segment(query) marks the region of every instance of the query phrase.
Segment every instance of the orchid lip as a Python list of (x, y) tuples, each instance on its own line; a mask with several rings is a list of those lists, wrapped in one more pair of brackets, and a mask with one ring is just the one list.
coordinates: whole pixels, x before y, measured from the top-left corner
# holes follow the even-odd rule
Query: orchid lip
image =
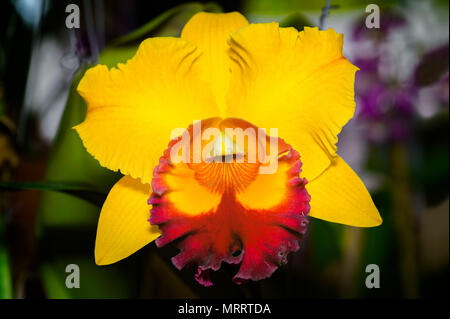
[[(258, 280), (269, 277), (279, 267), (287, 262), (287, 255), (300, 249), (299, 242), (306, 231), (310, 197), (305, 188), (306, 180), (299, 177), (301, 169), (300, 155), (281, 139), (277, 138), (275, 157), (278, 164), (277, 169), (273, 174), (262, 174), (258, 172), (262, 162), (252, 163), (245, 162), (248, 156), (246, 152), (236, 152), (236, 147), (214, 148), (225, 144), (214, 142), (210, 154), (216, 154), (199, 163), (174, 163), (167, 165), (172, 148), (182, 139), (181, 135), (178, 139), (172, 140), (160, 160), (160, 165), (154, 170), (153, 189), (149, 202), (152, 206), (150, 221), (151, 225), (158, 225), (163, 235), (156, 240), (157, 247), (161, 247), (172, 242), (180, 249), (180, 253), (171, 259), (178, 270), (191, 265), (197, 265), (198, 269), (195, 279), (204, 286), (212, 286), (209, 270), (218, 271), (222, 263), (240, 264), (238, 272), (232, 280), (239, 285), (249, 280)], [(224, 122), (240, 127), (249, 127), (251, 123), (238, 119), (216, 121), (203, 121), (203, 129), (209, 129), (208, 124), (220, 126)], [(251, 145), (262, 148), (274, 145), (273, 138), (265, 136)]]

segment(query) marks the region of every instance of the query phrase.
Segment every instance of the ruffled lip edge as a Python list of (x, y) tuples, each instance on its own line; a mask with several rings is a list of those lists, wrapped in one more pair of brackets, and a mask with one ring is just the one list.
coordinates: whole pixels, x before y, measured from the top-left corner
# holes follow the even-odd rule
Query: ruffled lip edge
[(159, 225), (162, 235), (155, 241), (158, 248), (162, 247), (171, 242), (178, 241), (179, 254), (171, 258), (172, 263), (179, 271), (185, 267), (193, 264), (197, 264), (197, 272), (194, 277), (198, 283), (206, 287), (212, 286), (213, 284), (210, 278), (210, 270), (216, 271), (220, 269), (222, 262), (229, 264), (241, 264), (239, 271), (233, 278), (233, 282), (237, 284), (242, 284), (250, 280), (256, 281), (270, 277), (276, 270), (279, 267), (286, 263), (286, 259), (289, 253), (298, 251), (300, 247), (300, 242), (307, 229), (308, 220), (307, 218), (310, 208), (309, 202), (311, 198), (307, 192), (305, 186), (308, 180), (299, 177), (302, 165), (299, 153), (288, 144), (289, 150), (281, 152), (280, 161), (285, 160), (291, 162), (291, 167), (288, 171), (288, 186), (300, 192), (298, 196), (302, 198), (300, 201), (302, 206), (301, 212), (295, 217), (298, 221), (290, 224), (289, 226), (283, 225), (278, 226), (291, 234), (292, 238), (283, 242), (281, 249), (277, 246), (277, 252), (272, 261), (266, 264), (266, 269), (261, 274), (256, 276), (250, 269), (241, 267), (246, 252), (244, 247), (239, 256), (215, 256), (216, 261), (205, 264), (198, 264), (194, 259), (187, 262), (183, 256), (186, 249), (180, 243), (187, 237), (195, 233), (195, 230), (181, 232), (176, 236), (168, 236), (170, 230), (165, 227), (171, 218), (161, 207), (161, 205), (170, 204), (164, 196), (169, 190), (161, 175), (169, 171), (174, 166), (170, 161), (170, 149), (178, 140), (172, 140), (165, 151), (154, 171), (154, 178), (152, 182), (153, 191), (148, 201), (148, 205), (153, 205), (149, 222), (153, 225)]

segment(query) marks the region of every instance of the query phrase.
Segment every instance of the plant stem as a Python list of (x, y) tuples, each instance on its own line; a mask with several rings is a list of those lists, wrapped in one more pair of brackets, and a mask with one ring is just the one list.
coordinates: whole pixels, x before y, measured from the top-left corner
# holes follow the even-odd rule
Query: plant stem
[(341, 266), (341, 274), (339, 286), (339, 292), (341, 297), (346, 298), (357, 298), (357, 285), (358, 277), (361, 267), (361, 250), (363, 246), (363, 233), (361, 229), (352, 227), (345, 227), (343, 235), (342, 246), (343, 256)]
[(399, 247), (400, 261), (403, 295), (407, 298), (418, 298), (417, 258), (416, 232), (411, 200), (409, 182), (407, 156), (407, 152), (405, 146), (401, 144), (394, 144), (391, 149), (391, 164), (393, 183), (393, 209), (396, 233)]

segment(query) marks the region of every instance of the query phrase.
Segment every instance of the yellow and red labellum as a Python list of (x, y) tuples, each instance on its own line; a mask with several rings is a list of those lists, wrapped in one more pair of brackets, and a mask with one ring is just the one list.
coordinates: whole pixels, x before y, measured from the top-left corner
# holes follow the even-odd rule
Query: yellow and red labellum
[(299, 153), (278, 137), (266, 135), (262, 130), (244, 120), (211, 118), (190, 126), (183, 135), (171, 141), (154, 172), (152, 183), (153, 192), (148, 202), (152, 205), (150, 223), (159, 226), (162, 234), (156, 241), (158, 248), (174, 241), (181, 252), (171, 260), (178, 269), (194, 264), (199, 267), (195, 279), (204, 286), (212, 285), (208, 270), (218, 271), (222, 262), (241, 265), (233, 280), (237, 284), (250, 280), (258, 280), (269, 277), (281, 265), (285, 263), (288, 253), (299, 250), (299, 242), (306, 229), (310, 197), (305, 188), (306, 180), (299, 177), (301, 162)]

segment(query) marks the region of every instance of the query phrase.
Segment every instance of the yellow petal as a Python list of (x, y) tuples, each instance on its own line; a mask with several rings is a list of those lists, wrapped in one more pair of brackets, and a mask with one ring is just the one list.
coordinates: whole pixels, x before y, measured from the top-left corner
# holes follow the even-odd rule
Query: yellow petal
[(197, 45), (203, 53), (202, 58), (200, 62), (202, 71), (206, 80), (210, 83), (221, 113), (217, 115), (224, 116), (225, 106), (225, 94), (228, 90), (230, 78), (230, 59), (227, 52), (229, 48), (227, 41), (231, 34), (248, 24), (247, 19), (237, 12), (227, 13), (212, 13), (200, 12), (193, 16), (183, 29), (181, 37)]
[(151, 186), (148, 184), (143, 184), (138, 180), (125, 175), (122, 179), (117, 182), (111, 190), (104, 204), (100, 214), (98, 225), (95, 249), (95, 260), (98, 265), (106, 265), (114, 263), (127, 257), (160, 236), (158, 227), (150, 225), (149, 220), (151, 207), (147, 204), (151, 191)]
[(145, 183), (151, 183), (153, 170), (169, 141), (172, 130), (176, 128), (184, 128), (190, 125), (192, 121), (217, 115), (214, 99), (207, 86), (201, 79), (197, 63), (201, 54), (194, 45), (182, 39), (170, 38), (150, 38), (141, 44), (135, 56), (126, 63), (110, 70), (105, 66), (99, 65), (87, 71), (78, 87), (78, 91), (88, 103), (88, 111), (84, 122), (75, 127), (88, 151), (104, 166), (115, 171), (120, 170), (125, 175), (140, 178)]
[(317, 178), (306, 185), (307, 190), (311, 197), (310, 205), (311, 209), (309, 216), (332, 222), (361, 227), (371, 227), (381, 225), (382, 219), (369, 194), (363, 183), (353, 170), (339, 156), (333, 161), (332, 165)]
[(230, 40), (232, 65), (232, 72), (230, 88), (227, 98), (228, 111), (227, 116), (243, 118), (262, 128), (278, 128), (278, 134), (282, 138), (301, 154), (303, 165), (302, 176), (311, 181), (329, 166), (336, 155), (337, 134), (354, 114), (354, 78), (357, 68), (345, 59), (342, 54), (343, 36), (330, 29), (326, 31), (320, 31), (316, 28), (306, 28), (301, 33), (293, 28), (279, 28), (277, 23), (250, 25), (233, 34)]

